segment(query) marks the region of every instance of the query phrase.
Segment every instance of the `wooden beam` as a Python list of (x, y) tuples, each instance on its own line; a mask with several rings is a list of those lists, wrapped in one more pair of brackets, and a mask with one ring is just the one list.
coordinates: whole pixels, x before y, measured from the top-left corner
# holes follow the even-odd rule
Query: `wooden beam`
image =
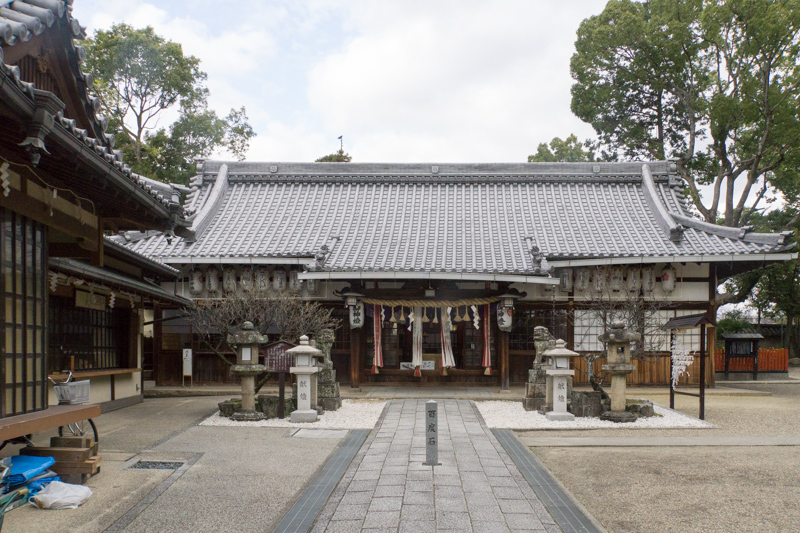
[(501, 392), (507, 392), (510, 390), (509, 383), (509, 338), (510, 334), (506, 331), (498, 330), (498, 351), (500, 372), (501, 384)]
[(49, 257), (72, 258), (88, 259), (90, 256), (90, 251), (82, 247), (77, 243), (48, 243), (49, 253)]
[[(359, 328), (351, 330), (350, 343), (350, 372), (351, 388), (356, 389), (360, 388), (360, 379), (362, 370), (360, 360), (360, 354), (363, 334), (362, 331), (363, 328)], [(349, 324), (346, 323), (344, 327), (349, 327)]]
[(0, 420), (0, 442), (25, 435), (39, 432), (87, 419), (101, 416), (101, 407), (97, 405), (59, 405), (50, 407), (44, 410), (26, 414), (8, 417)]

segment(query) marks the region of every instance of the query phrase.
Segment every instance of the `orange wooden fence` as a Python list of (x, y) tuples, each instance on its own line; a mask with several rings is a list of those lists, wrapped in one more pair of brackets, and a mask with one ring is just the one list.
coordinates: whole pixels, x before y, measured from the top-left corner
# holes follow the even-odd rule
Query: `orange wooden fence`
[[(659, 356), (649, 357), (645, 360), (634, 360), (635, 369), (633, 373), (629, 374), (626, 381), (628, 385), (645, 385), (668, 386), (670, 379), (670, 355), (665, 353)], [(679, 385), (699, 384), (700, 364), (700, 357), (696, 354), (692, 364), (687, 368), (688, 376), (685, 372), (679, 380)], [(584, 358), (572, 358), (573, 367), (576, 371), (573, 380), (574, 385), (588, 385), (587, 363)], [(707, 385), (713, 386), (714, 380), (714, 367), (709, 357), (706, 362), (706, 381)], [(595, 374), (599, 371), (606, 362), (605, 357), (594, 361)]]
[[(777, 371), (788, 372), (788, 349), (784, 348), (782, 349), (759, 349), (758, 354), (758, 371)], [(732, 358), (729, 364), (729, 370), (736, 372), (753, 372), (754, 362), (752, 358)], [(725, 366), (725, 349), (717, 349), (715, 355), (715, 363), (717, 371), (724, 372)]]

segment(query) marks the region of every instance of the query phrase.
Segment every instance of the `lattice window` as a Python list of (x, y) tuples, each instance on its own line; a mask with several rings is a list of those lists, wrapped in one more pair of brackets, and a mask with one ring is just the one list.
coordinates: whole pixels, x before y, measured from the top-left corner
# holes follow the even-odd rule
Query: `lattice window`
[(46, 367), (45, 360), (45, 337), (47, 329), (47, 283), (46, 227), (33, 221), (6, 210), (0, 210), (2, 220), (0, 256), (0, 267), (2, 271), (2, 293), (4, 302), (3, 361), (1, 366), (3, 390), (1, 397), (0, 416), (16, 415), (44, 409), (47, 405)]
[(535, 350), (534, 339), (534, 327), (543, 326), (556, 338), (568, 341), (567, 336), (567, 328), (568, 314), (566, 310), (536, 309), (518, 308), (514, 310), (512, 329), (509, 340), (509, 350), (530, 351)]

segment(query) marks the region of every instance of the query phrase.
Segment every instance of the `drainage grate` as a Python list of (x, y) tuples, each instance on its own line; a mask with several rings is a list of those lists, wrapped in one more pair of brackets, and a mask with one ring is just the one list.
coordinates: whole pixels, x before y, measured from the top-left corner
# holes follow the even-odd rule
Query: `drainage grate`
[(128, 468), (131, 469), (139, 469), (162, 470), (176, 470), (185, 464), (181, 461), (168, 461), (140, 460)]

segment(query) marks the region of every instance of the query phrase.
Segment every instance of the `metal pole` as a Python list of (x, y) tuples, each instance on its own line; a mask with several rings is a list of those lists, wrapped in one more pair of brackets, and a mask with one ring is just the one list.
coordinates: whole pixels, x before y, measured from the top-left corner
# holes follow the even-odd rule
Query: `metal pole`
[(672, 352), (674, 349), (674, 330), (670, 330), (670, 354), (669, 377), (668, 375), (670, 390), (670, 409), (674, 409), (675, 397), (674, 385), (673, 378), (673, 361)]
[(438, 461), (438, 425), (437, 402), (432, 400), (426, 402), (425, 426), (426, 434), (426, 460), (425, 465), (433, 467), (440, 464)]
[(706, 374), (705, 372), (706, 366), (705, 362), (706, 356), (706, 324), (701, 324), (700, 337), (700, 350), (701, 354), (700, 367), (700, 378), (699, 399), (700, 403), (699, 408), (699, 419), (704, 420), (705, 387)]
[(285, 379), (286, 373), (282, 371), (278, 373), (279, 377), (279, 393), (278, 402), (277, 415), (279, 419), (285, 419)]

